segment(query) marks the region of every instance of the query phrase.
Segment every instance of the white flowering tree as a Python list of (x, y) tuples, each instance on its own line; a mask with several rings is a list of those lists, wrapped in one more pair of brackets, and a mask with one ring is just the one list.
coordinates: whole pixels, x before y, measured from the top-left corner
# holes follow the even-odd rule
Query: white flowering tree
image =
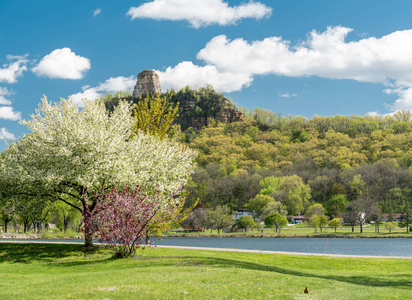
[[(22, 120), (22, 124), (27, 126), (32, 133), (11, 144), (0, 161), (0, 181), (2, 193), (39, 196), (62, 201), (80, 211), (85, 218), (94, 210), (97, 198), (103, 193), (115, 186), (119, 188), (139, 186), (148, 193), (163, 192), (165, 204), (172, 201), (168, 193), (178, 190), (187, 180), (192, 171), (196, 152), (176, 142), (139, 132), (132, 134), (134, 122), (130, 104), (121, 101), (110, 115), (102, 103), (86, 100), (84, 108), (80, 109), (69, 100), (62, 99), (59, 103), (50, 103), (44, 98), (30, 121)], [(92, 246), (92, 240), (90, 236), (86, 236), (85, 246)]]

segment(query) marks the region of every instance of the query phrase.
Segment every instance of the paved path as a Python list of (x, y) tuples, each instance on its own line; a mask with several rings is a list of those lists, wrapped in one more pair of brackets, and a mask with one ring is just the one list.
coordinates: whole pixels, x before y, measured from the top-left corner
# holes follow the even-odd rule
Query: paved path
[[(252, 253), (271, 254), (294, 255), (312, 256), (335, 257), (361, 258), (369, 258), (388, 259), (386, 258), (395, 259), (412, 259), (412, 257), (396, 256), (382, 256), (360, 255), (350, 255), (338, 254), (316, 253), (293, 252), (273, 251), (256, 250), (238, 249), (222, 248), (200, 247), (174, 246), (157, 245), (155, 247), (162, 248), (182, 249), (195, 250), (222, 251), (231, 252)], [(64, 243), (57, 241), (43, 241), (29, 240), (23, 241), (21, 240), (17, 241), (10, 239), (1, 239), (0, 243), (34, 243), (57, 244), (79, 244), (79, 242), (73, 242), (69, 241)], [(94, 244), (99, 244), (98, 242)]]

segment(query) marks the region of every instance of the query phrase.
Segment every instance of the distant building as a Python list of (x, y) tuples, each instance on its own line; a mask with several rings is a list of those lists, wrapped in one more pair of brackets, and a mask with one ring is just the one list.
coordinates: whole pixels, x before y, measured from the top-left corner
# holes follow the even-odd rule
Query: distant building
[(240, 217), (248, 215), (253, 217), (255, 219), (257, 217), (256, 213), (249, 212), (239, 211), (237, 212), (233, 215), (234, 219), (239, 220), (240, 218)]
[[(403, 215), (400, 213), (393, 213), (392, 215), (392, 219), (395, 221), (402, 221), (403, 219)], [(386, 213), (381, 215), (382, 219), (380, 220), (383, 222), (388, 222), (390, 219), (390, 215), (392, 214)]]
[(296, 223), (300, 223), (307, 222), (305, 217), (300, 215), (296, 216), (292, 216), (291, 219), (291, 223), (296, 224)]

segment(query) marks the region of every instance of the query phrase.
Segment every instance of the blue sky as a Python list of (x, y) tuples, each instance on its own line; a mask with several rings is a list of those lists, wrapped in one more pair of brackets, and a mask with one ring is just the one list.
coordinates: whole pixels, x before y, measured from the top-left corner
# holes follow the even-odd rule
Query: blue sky
[[(81, 106), (83, 97), (94, 98), (107, 91), (132, 90), (138, 73), (145, 69), (154, 69), (159, 73), (163, 90), (170, 88), (178, 89), (187, 85), (197, 88), (209, 83), (240, 105), (247, 108), (261, 107), (283, 114), (303, 115), (310, 118), (314, 115), (387, 114), (400, 109), (412, 109), (412, 20), (410, 16), (412, 1), (390, 1), (272, 0), (238, 1), (216, 0), (84, 1), (26, 1), (0, 0), (0, 138), (15, 139), (29, 131), (18, 122), (34, 113), (43, 95), (54, 101), (71, 96), (74, 102)], [(0, 151), (7, 146), (0, 145)]]

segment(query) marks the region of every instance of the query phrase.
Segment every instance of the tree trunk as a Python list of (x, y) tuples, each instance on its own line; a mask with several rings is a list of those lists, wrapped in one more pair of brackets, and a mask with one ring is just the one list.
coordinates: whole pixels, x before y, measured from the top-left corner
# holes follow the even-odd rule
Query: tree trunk
[(92, 226), (93, 226), (90, 219), (91, 218), (91, 214), (90, 212), (86, 212), (84, 215), (84, 228), (85, 244), (85, 248), (89, 249), (93, 247), (93, 230)]
[(4, 232), (7, 233), (7, 229), (9, 221), (5, 220), (4, 223)]
[(360, 233), (363, 233), (363, 227), (361, 223), (360, 224)]
[(337, 227), (335, 227), (335, 232), (336, 234)]
[(86, 236), (85, 234), (85, 248), (92, 248), (93, 246), (93, 240), (91, 236), (89, 235)]
[(354, 225), (352, 225), (352, 233), (354, 233)]
[[(92, 204), (94, 205), (88, 205), (87, 201), (83, 197), (82, 202), (83, 210), (81, 211), (83, 215), (84, 231), (85, 241), (85, 245), (86, 250), (93, 248), (93, 233), (94, 233), (92, 221), (92, 212), (94, 208), (95, 203)], [(86, 196), (87, 192), (83, 189), (82, 190), (82, 195)]]
[(68, 228), (69, 222), (69, 218), (68, 218), (64, 216), (63, 219), (63, 230), (66, 234), (66, 232)]
[(29, 225), (30, 225), (28, 221), (24, 221), (23, 223), (24, 227), (23, 232), (26, 233), (29, 229)]

